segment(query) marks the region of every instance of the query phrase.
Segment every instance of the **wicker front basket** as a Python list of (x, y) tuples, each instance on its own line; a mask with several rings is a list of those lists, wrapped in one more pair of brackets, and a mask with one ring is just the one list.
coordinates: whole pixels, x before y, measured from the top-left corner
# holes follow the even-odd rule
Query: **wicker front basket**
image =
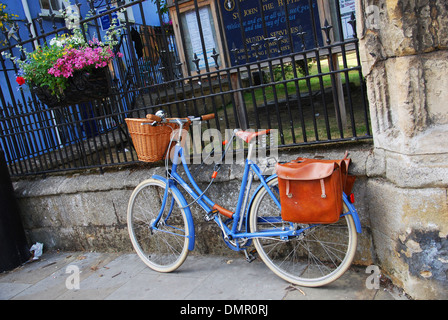
[(158, 124), (157, 126), (145, 125), (141, 124), (150, 122), (150, 120), (143, 118), (126, 118), (125, 120), (127, 124), (129, 133), (130, 133), (139, 161), (150, 162), (155, 162), (163, 159), (166, 154), (169, 145), (171, 133), (180, 126), (170, 123)]

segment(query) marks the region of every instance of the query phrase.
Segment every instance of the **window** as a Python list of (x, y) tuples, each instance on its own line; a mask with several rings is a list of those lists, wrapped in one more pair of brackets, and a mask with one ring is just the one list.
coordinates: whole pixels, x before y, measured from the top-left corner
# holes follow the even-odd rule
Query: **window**
[[(126, 10), (128, 19), (128, 23), (129, 22), (135, 23), (135, 20), (132, 7), (131, 7), (126, 8)], [(122, 14), (118, 14), (118, 18), (120, 21), (121, 22), (125, 23), (125, 18), (124, 13), (120, 13)], [(112, 5), (116, 7), (118, 7), (123, 4), (120, 4), (120, 1), (112, 1)], [(133, 0), (125, 0), (124, 4), (128, 4), (130, 2), (135, 1)]]
[[(50, 10), (51, 8), (52, 12), (58, 16), (60, 16), (59, 11), (63, 8), (67, 6), (66, 3), (68, 2), (65, 0), (38, 0), (40, 1), (41, 11), (41, 15), (47, 16), (50, 14)], [(63, 6), (63, 2), (65, 2), (64, 5), (66, 6)]]

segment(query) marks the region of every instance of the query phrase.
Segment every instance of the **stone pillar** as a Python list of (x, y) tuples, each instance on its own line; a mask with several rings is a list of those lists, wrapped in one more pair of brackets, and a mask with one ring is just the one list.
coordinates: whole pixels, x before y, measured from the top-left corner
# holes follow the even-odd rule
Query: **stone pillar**
[(374, 151), (367, 162), (369, 209), (374, 243), (379, 265), (414, 299), (448, 299), (448, 202), (447, 198), (448, 174), (448, 6), (444, 0), (357, 0), (357, 29), (360, 42), (363, 72), (366, 78), (374, 143)]

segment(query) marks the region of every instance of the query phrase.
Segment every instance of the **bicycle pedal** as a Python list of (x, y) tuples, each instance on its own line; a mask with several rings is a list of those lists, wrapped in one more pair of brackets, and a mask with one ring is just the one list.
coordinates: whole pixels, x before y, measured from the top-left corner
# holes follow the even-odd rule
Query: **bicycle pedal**
[(252, 250), (248, 253), (247, 250), (244, 250), (244, 252), (246, 257), (246, 261), (249, 263), (250, 263), (256, 259), (256, 250), (254, 249)]
[(205, 214), (204, 219), (208, 222), (213, 220), (218, 213), (219, 213), (217, 209), (215, 209)]

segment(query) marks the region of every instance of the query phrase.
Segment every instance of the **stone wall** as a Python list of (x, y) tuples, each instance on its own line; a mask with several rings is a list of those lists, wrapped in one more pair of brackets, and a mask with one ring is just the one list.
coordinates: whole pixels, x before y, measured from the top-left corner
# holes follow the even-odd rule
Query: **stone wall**
[(366, 77), (374, 141), (374, 148), (369, 167), (374, 171), (368, 172), (368, 201), (371, 207), (370, 214), (375, 251), (382, 267), (415, 299), (436, 299), (448, 297), (448, 203), (447, 196), (448, 174), (448, 144), (446, 140), (448, 129), (447, 103), (448, 99), (448, 7), (445, 0), (358, 0), (358, 18), (357, 16), (363, 71)]

